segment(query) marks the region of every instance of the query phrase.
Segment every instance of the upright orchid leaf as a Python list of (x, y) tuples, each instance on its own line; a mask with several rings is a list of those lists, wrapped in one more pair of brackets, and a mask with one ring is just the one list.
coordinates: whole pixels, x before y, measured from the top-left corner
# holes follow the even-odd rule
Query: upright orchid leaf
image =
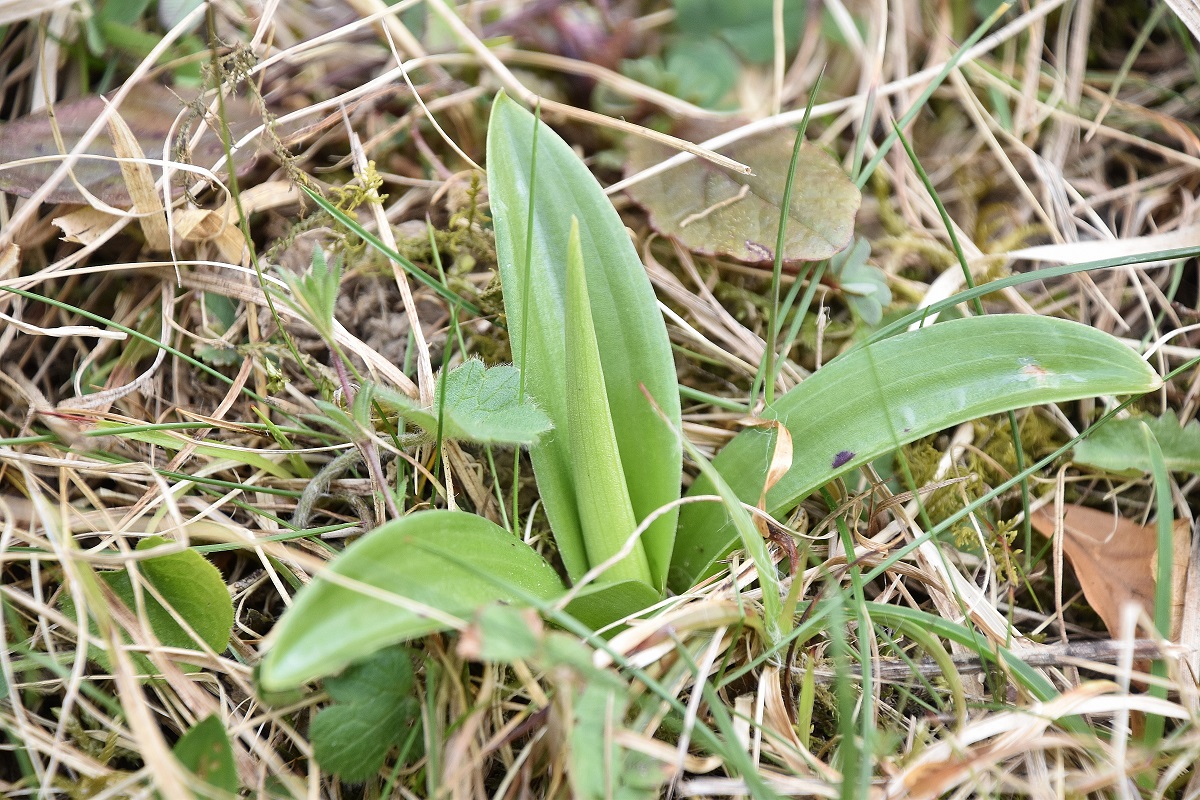
[[(643, 385), (678, 426), (680, 411), (674, 365), (667, 333), (649, 280), (619, 216), (592, 175), (567, 144), (545, 125), (537, 136), (536, 186), (529, 185), (535, 117), (501, 92), (494, 103), (488, 138), (488, 181), (509, 330), (516, 364), (525, 368), (528, 391), (549, 417), (555, 428), (530, 449), (539, 488), (566, 569), (575, 580), (590, 568), (579, 516), (567, 428), (572, 398), (567, 395), (566, 341), (566, 265), (572, 216), (578, 219), (581, 249), (587, 264), (586, 286), (615, 436), (634, 514), (638, 521), (679, 497), (682, 450), (668, 427), (657, 417), (642, 392)], [(655, 589), (663, 588), (673, 545), (676, 515), (666, 512), (643, 534), (642, 541)], [(524, 285), (522, 271), (528, 249), (532, 255), (529, 285)], [(527, 241), (526, 224), (532, 210), (532, 239)], [(528, 320), (523, 312), (525, 292), (530, 292)]]
[[(568, 242), (567, 262), (566, 351), (566, 390), (569, 403), (568, 427), (565, 433), (572, 459), (572, 475), (580, 524), (589, 565), (594, 568), (617, 556), (637, 527), (615, 437), (613, 416), (609, 406), (587, 288), (586, 269), (580, 243), (578, 221), (573, 217)], [(601, 579), (608, 582), (631, 580), (653, 584), (642, 541), (635, 540), (630, 551), (605, 571)]]
[[(996, 315), (951, 321), (888, 338), (857, 349), (828, 364), (763, 412), (765, 417), (780, 420), (791, 433), (794, 444), (793, 466), (768, 493), (767, 508), (774, 515), (788, 510), (820, 486), (911, 441), (965, 421), (1026, 406), (1105, 395), (1127, 395), (1151, 391), (1161, 384), (1159, 377), (1133, 351), (1109, 335), (1080, 324), (1059, 319), (1020, 315)], [(713, 570), (714, 563), (736, 544), (738, 536), (721, 505), (698, 502), (684, 507), (671, 578), (672, 588), (682, 591)], [(743, 501), (756, 502), (763, 487), (774, 434), (753, 428), (740, 434), (714, 459), (714, 465)], [(712, 485), (701, 477), (688, 494), (713, 494)]]

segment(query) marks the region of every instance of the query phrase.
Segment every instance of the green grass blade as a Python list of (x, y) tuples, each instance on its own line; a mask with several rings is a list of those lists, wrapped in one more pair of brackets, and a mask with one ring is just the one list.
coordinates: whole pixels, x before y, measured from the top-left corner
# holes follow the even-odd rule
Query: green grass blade
[[(1159, 635), (1170, 641), (1174, 609), (1174, 505), (1172, 499), (1171, 482), (1162, 450), (1150, 426), (1143, 421), (1140, 426), (1150, 463), (1155, 493), (1157, 542), (1156, 575), (1156, 588), (1154, 602), (1154, 623)], [(1161, 715), (1147, 715), (1143, 739), (1144, 744), (1151, 746), (1162, 737), (1166, 721)], [(1168, 676), (1165, 662), (1157, 659), (1152, 665), (1152, 674), (1165, 680)], [(1166, 689), (1161, 686), (1151, 686), (1150, 695), (1165, 699), (1167, 695)]]
[[(968, 420), (1027, 406), (1103, 395), (1136, 394), (1156, 389), (1161, 380), (1136, 354), (1111, 336), (1071, 321), (1009, 314), (951, 321), (879, 341), (837, 358), (780, 399), (764, 416), (781, 420), (796, 442), (792, 468), (768, 494), (768, 510), (776, 514), (790, 508), (819, 486), (906, 443)], [(690, 504), (681, 512), (678, 548), (672, 574), (672, 587), (681, 591), (706, 573), (737, 542), (737, 534), (721, 508), (710, 504)], [(762, 430), (747, 430), (735, 438), (713, 461), (717, 468), (743, 500), (756, 501), (763, 485), (774, 435)], [(711, 494), (713, 485), (702, 478), (693, 485), (690, 494)]]
[[(587, 287), (611, 416), (634, 514), (638, 521), (678, 497), (681, 478), (681, 446), (652, 410), (640, 388), (643, 383), (676, 426), (680, 418), (679, 397), (670, 345), (653, 290), (621, 220), (596, 181), (568, 145), (547, 126), (538, 127), (536, 189), (529, 182), (535, 117), (501, 92), (494, 105), (488, 135), (488, 176), (498, 255), (514, 361), (525, 364), (528, 390), (557, 428), (530, 450), (540, 492), (565, 565), (573, 579), (588, 569), (572, 476), (571, 456), (565, 431), (569, 417), (566, 372), (566, 252), (572, 217), (578, 217), (581, 248), (588, 260)], [(655, 588), (663, 587), (674, 540), (676, 514), (667, 512), (649, 527), (642, 539)], [(532, 240), (526, 236), (529, 197), (534, 201)], [(531, 249), (529, 282), (525, 283), (520, 272)], [(528, 316), (524, 312), (526, 291), (530, 292)]]
[(191, 446), (196, 453), (217, 460), (244, 464), (278, 478), (290, 478), (294, 477), (288, 469), (255, 451), (212, 443), (198, 442), (194, 440), (174, 435), (164, 430), (148, 430), (146, 426), (126, 426), (120, 423), (102, 420), (96, 423), (95, 430), (107, 434), (130, 439), (162, 447), (167, 450), (178, 451)]
[(1001, 665), (1010, 673), (1014, 680), (1040, 701), (1048, 701), (1058, 696), (1058, 692), (1045, 676), (1005, 648), (997, 646), (994, 650), (980, 646), (981, 639), (977, 633), (962, 625), (918, 609), (877, 603), (871, 603), (869, 608), (871, 619), (880, 624), (903, 626), (907, 632), (919, 628), (932, 634), (964, 646), (974, 652), (986, 662)]
[[(765, 401), (770, 406), (774, 401), (774, 377), (777, 373), (776, 363), (779, 333), (781, 325), (780, 292), (785, 244), (787, 240), (787, 223), (789, 219), (797, 166), (813, 106), (821, 85), (824, 70), (823, 68), (810, 92), (805, 112), (795, 138), (782, 198), (773, 263), (771, 289), (771, 310), (765, 360), (763, 366), (767, 380), (764, 387)], [(786, 358), (786, 352), (778, 358)]]

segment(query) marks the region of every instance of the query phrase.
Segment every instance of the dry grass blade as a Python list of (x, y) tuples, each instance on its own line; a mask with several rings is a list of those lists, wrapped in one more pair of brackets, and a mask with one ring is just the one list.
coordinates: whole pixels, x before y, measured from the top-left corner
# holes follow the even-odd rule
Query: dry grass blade
[(120, 160), (120, 169), (128, 192), (149, 248), (156, 252), (167, 252), (170, 248), (170, 240), (162, 198), (156, 190), (154, 177), (145, 161), (145, 156), (137, 139), (119, 113), (115, 110), (109, 115), (108, 124), (115, 153)]

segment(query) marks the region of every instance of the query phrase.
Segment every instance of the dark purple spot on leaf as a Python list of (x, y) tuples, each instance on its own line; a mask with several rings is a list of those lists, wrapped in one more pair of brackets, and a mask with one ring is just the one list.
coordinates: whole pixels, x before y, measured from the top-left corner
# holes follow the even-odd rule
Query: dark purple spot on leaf
[(843, 466), (851, 460), (856, 454), (850, 451), (843, 450), (836, 454), (832, 462), (832, 468), (838, 468)]
[(745, 244), (746, 249), (752, 254), (764, 261), (773, 259), (773, 251), (765, 246), (759, 243), (746, 239)]

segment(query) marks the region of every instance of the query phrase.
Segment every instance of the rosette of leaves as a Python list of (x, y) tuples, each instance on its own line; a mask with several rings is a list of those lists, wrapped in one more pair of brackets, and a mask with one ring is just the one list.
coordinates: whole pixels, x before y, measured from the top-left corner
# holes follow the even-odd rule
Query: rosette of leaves
[[(722, 502), (696, 502), (674, 511), (680, 493), (683, 445), (675, 370), (667, 332), (649, 281), (619, 215), (570, 146), (502, 93), (494, 104), (488, 142), (489, 188), (513, 359), (525, 375), (525, 390), (554, 426), (529, 446), (539, 490), (566, 577), (523, 540), (486, 519), (465, 512), (422, 511), (391, 521), (353, 544), (301, 592), (272, 635), (257, 677), (266, 690), (283, 690), (329, 675), (388, 646), (438, 630), (461, 629), (477, 608), (498, 601), (544, 609), (565, 604), (565, 612), (594, 629), (651, 606), (670, 588), (681, 593), (718, 568), (720, 559), (741, 543), (753, 554), (763, 589), (763, 616), (781, 613), (775, 574), (742, 503), (763, 504), (769, 513), (781, 515), (828, 482), (920, 437), (971, 419), (1038, 403), (1150, 391), (1162, 382), (1126, 345), (1101, 332), (1069, 321), (1020, 315), (960, 319), (865, 343), (838, 357), (765, 409), (762, 415), (788, 429), (795, 446), (791, 465), (763, 495), (774, 448), (774, 429), (743, 431), (709, 465), (689, 446), (703, 473), (689, 494), (721, 496)], [(751, 626), (774, 641), (790, 625), (784, 619)], [(847, 244), (850, 232), (839, 242), (826, 241), (825, 259)], [(432, 426), (434, 411), (407, 408)], [(776, 225), (793, 222), (777, 209)], [(775, 242), (776, 227), (763, 240)]]
[(870, 244), (864, 238), (857, 238), (851, 246), (831, 257), (827, 280), (842, 293), (851, 310), (867, 325), (873, 327), (881, 322), (884, 310), (891, 302), (892, 296), (884, 271), (868, 263), (871, 252)]

